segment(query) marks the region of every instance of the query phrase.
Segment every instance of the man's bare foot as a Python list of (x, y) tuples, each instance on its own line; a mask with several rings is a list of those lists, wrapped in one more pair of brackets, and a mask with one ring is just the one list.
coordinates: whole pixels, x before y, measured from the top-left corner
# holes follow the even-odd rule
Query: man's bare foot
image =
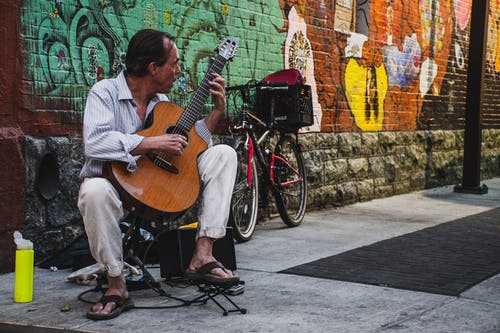
[[(197, 272), (200, 268), (209, 263), (217, 261), (213, 256), (209, 257), (205, 257), (201, 258), (192, 256), (194, 257), (193, 258), (189, 266), (188, 270), (193, 272)], [(225, 268), (216, 267), (212, 269), (211, 268), (210, 273), (211, 273), (218, 276), (222, 278), (229, 278), (235, 276), (232, 271), (229, 270)]]
[[(129, 298), (128, 291), (126, 288), (125, 276), (121, 275), (117, 277), (107, 277), (108, 283), (108, 288), (104, 295), (105, 296), (119, 296), (121, 299), (126, 300)], [(115, 302), (111, 301), (104, 306), (102, 303), (98, 302), (91, 307), (91, 312), (105, 315), (110, 313), (119, 306)]]
[[(210, 238), (206, 237), (201, 237), (197, 239), (196, 246), (193, 256), (189, 265), (188, 271), (193, 272), (197, 272), (200, 268), (209, 263), (217, 261), (215, 257), (212, 254), (212, 250), (215, 239)], [(210, 273), (217, 276), (221, 278), (229, 278), (237, 276), (229, 270), (223, 267), (215, 267), (209, 271)]]

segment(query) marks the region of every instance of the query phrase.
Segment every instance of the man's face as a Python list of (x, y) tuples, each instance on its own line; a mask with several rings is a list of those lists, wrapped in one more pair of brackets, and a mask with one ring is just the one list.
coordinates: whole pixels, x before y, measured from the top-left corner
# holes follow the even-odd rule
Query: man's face
[(175, 44), (171, 46), (171, 42), (164, 38), (164, 47), (167, 49), (171, 47), (170, 53), (168, 58), (166, 62), (161, 66), (156, 69), (154, 77), (157, 83), (158, 89), (159, 87), (159, 92), (166, 93), (170, 92), (176, 79), (181, 72), (179, 65), (178, 49)]

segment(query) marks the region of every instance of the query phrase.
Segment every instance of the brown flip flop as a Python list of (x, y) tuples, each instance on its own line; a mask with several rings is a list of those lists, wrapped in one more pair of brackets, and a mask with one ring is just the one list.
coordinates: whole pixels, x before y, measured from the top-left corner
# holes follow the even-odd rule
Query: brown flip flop
[(123, 312), (127, 311), (133, 308), (134, 304), (130, 298), (124, 299), (117, 295), (111, 295), (107, 296), (103, 296), (100, 300), (95, 303), (99, 303), (103, 304), (103, 308), (107, 303), (114, 302), (117, 306), (108, 314), (97, 313), (92, 311), (91, 308), (87, 313), (87, 318), (94, 320), (108, 320), (114, 318), (118, 316)]
[(188, 269), (184, 273), (184, 277), (189, 280), (210, 282), (215, 283), (231, 283), (239, 281), (239, 276), (235, 275), (225, 278), (211, 273), (212, 269), (219, 268), (228, 271), (220, 262), (216, 261), (212, 261), (200, 267), (198, 270), (194, 271)]

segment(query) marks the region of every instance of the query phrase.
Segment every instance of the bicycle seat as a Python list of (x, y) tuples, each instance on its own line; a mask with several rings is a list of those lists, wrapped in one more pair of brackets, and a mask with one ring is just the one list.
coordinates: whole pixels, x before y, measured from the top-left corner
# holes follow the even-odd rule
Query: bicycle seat
[(270, 83), (274, 83), (281, 82), (286, 83), (289, 85), (304, 84), (304, 80), (300, 72), (296, 69), (285, 69), (270, 74), (266, 76), (262, 79), (262, 84)]

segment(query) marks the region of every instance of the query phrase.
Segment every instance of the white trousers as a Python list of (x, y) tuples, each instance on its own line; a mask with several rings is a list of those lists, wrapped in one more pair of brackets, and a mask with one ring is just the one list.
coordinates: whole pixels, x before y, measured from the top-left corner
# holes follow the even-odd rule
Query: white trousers
[[(118, 193), (108, 180), (104, 178), (97, 177), (95, 178), (86, 178), (80, 186), (78, 202), (78, 207), (82, 216), (89, 243), (92, 256), (107, 271), (109, 276), (114, 277), (121, 274), (123, 267), (122, 238), (119, 224), (125, 217), (126, 212), (123, 207)], [(236, 153), (231, 147), (222, 144), (210, 147), (199, 156), (197, 161), (199, 173), (202, 185), (201, 193), (199, 198), (198, 227), (197, 237), (208, 237), (217, 239), (224, 237), (229, 213), (232, 192), (236, 175), (237, 161)]]

